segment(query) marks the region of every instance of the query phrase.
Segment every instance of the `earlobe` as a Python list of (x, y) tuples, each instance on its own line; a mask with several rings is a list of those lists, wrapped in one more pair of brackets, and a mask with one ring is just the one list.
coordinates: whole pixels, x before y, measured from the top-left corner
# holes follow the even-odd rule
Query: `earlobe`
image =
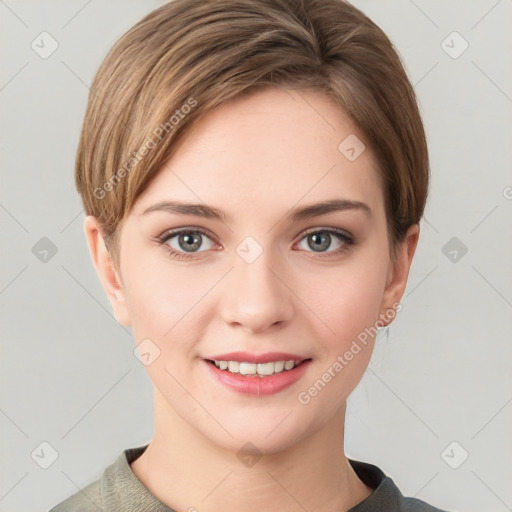
[(380, 317), (380, 323), (384, 326), (388, 325), (392, 322), (396, 315), (396, 310), (406, 288), (409, 272), (418, 242), (419, 238), (419, 225), (415, 224), (410, 226), (402, 242), (398, 245), (396, 255), (395, 261), (390, 261), (385, 288), (381, 304)]
[(112, 308), (115, 317), (118, 322), (125, 326), (131, 325), (126, 303), (123, 283), (115, 268), (110, 254), (105, 244), (104, 239), (101, 233), (101, 228), (96, 218), (89, 215), (84, 219), (84, 231), (88, 245), (92, 261), (101, 283), (106, 293)]

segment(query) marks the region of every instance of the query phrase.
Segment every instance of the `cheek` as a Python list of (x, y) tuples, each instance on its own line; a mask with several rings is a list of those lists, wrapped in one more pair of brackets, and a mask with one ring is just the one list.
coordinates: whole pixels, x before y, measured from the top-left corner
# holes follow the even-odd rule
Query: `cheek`
[(338, 347), (340, 350), (366, 328), (374, 325), (378, 319), (386, 275), (386, 269), (383, 263), (378, 261), (367, 262), (355, 261), (325, 275), (322, 279), (316, 280), (315, 286), (308, 289), (309, 303), (314, 305), (311, 309), (326, 326), (326, 339), (331, 349)]
[(176, 322), (178, 317), (184, 313), (182, 310), (188, 302), (187, 295), (193, 294), (190, 286), (186, 286), (186, 272), (180, 272), (177, 268), (173, 270), (170, 262), (166, 260), (163, 251), (153, 249), (154, 254), (149, 251), (145, 254), (140, 249), (136, 251), (126, 251), (127, 256), (124, 261), (125, 289), (125, 294), (131, 319), (135, 326), (151, 326), (158, 327), (160, 333), (165, 332)]
[(367, 367), (373, 351), (376, 329), (383, 287), (384, 271), (377, 263), (373, 268), (367, 267), (361, 269), (357, 266), (348, 266), (324, 283), (325, 291), (318, 290), (318, 315), (327, 329), (321, 329), (325, 336), (320, 336), (318, 341), (320, 358), (314, 372), (297, 397), (299, 403), (306, 407), (313, 407), (315, 411), (315, 423), (320, 427), (341, 409), (345, 401), (361, 379)]
[(147, 338), (151, 339), (158, 347), (162, 355), (168, 354), (170, 363), (174, 360), (173, 354), (179, 353), (193, 355), (195, 341), (201, 337), (202, 329), (212, 311), (207, 308), (210, 303), (208, 296), (218, 279), (216, 272), (201, 272), (167, 261), (165, 256), (147, 257), (143, 264), (138, 265), (136, 259), (126, 259), (125, 264), (126, 283), (125, 294), (135, 340), (137, 344)]
[(201, 297), (205, 294), (212, 284), (195, 279), (190, 280), (190, 273), (176, 267), (172, 270), (165, 260), (151, 265), (146, 264), (146, 270), (132, 273), (126, 292), (134, 339), (136, 344), (140, 344), (139, 353), (150, 352), (152, 358), (149, 364), (145, 364), (145, 368), (152, 382), (169, 401), (177, 407), (182, 403), (188, 404), (190, 399), (179, 384), (185, 382), (193, 366), (196, 342), (200, 335), (201, 323), (199, 316), (204, 307)]

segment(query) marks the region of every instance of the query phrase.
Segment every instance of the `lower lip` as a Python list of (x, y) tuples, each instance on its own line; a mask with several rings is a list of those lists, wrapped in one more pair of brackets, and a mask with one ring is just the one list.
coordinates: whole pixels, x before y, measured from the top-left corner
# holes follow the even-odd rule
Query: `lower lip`
[(213, 364), (205, 360), (203, 360), (209, 370), (218, 381), (227, 387), (239, 393), (258, 396), (274, 394), (292, 385), (302, 377), (306, 370), (311, 360), (305, 361), (298, 366), (292, 369), (268, 376), (260, 377), (256, 375), (251, 375), (247, 376), (233, 373), (218, 368)]

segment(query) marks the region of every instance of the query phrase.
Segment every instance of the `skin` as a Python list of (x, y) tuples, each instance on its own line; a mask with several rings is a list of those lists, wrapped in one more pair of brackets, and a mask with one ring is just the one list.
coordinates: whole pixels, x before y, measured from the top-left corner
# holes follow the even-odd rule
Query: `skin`
[[(356, 356), (306, 405), (297, 400), (298, 393), (308, 390), (364, 330), (391, 311), (403, 295), (419, 234), (419, 225), (411, 225), (394, 261), (390, 260), (383, 195), (373, 156), (368, 148), (354, 161), (349, 161), (337, 147), (351, 133), (363, 140), (349, 118), (320, 92), (268, 89), (222, 104), (202, 118), (142, 194), (121, 227), (120, 267), (115, 269), (101, 237), (101, 230), (95, 218), (88, 215), (84, 225), (92, 259), (119, 323), (131, 326), (137, 344), (149, 337), (161, 353), (146, 369), (154, 385), (155, 435), (144, 454), (131, 465), (133, 472), (157, 498), (177, 511), (227, 512), (243, 510), (318, 511), (349, 510), (373, 491), (358, 478), (345, 457), (343, 441), (346, 401), (367, 367), (375, 341), (372, 337)], [(239, 394), (218, 383), (205, 368), (204, 357), (240, 350), (256, 353), (285, 351), (313, 359), (300, 381), (276, 394), (258, 397)], [(284, 216), (293, 208), (340, 197), (368, 204), (371, 216), (359, 209), (339, 211), (296, 222), (288, 222)], [(147, 207), (168, 199), (213, 205), (232, 217), (227, 222), (159, 211), (141, 215)], [(166, 246), (187, 254), (177, 235), (161, 246), (155, 239), (167, 231), (181, 227), (206, 229), (212, 236), (199, 238), (201, 244), (189, 261), (170, 258)], [(357, 242), (349, 247), (334, 235), (318, 250), (303, 231), (333, 227), (347, 231)], [(248, 235), (254, 238), (264, 251), (253, 263), (247, 263), (235, 250)], [(249, 441), (262, 457), (253, 465), (245, 465), (237, 455)]]

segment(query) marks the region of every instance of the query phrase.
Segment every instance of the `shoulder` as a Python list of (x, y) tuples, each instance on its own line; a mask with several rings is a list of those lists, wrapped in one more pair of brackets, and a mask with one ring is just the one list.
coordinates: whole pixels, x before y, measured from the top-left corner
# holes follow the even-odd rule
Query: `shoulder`
[(99, 480), (94, 482), (93, 482), (69, 497), (54, 507), (48, 512), (96, 512), (104, 510), (102, 500), (101, 500)]
[(350, 510), (350, 512), (449, 512), (435, 507), (419, 499), (411, 497), (405, 497), (400, 491), (392, 479), (381, 470), (378, 466), (365, 462), (349, 459), (349, 461), (359, 478), (366, 484), (375, 490), (368, 497)]
[(407, 497), (403, 497), (403, 504), (400, 510), (404, 512), (447, 512), (449, 511), (442, 510), (431, 505), (425, 502), (415, 498)]
[(158, 502), (135, 476), (130, 467), (130, 463), (143, 453), (147, 445), (126, 449), (120, 452), (116, 460), (105, 469), (99, 479), (90, 483), (54, 507), (48, 512), (112, 512), (130, 510), (152, 510), (156, 507), (149, 508), (148, 503), (151, 505)]

